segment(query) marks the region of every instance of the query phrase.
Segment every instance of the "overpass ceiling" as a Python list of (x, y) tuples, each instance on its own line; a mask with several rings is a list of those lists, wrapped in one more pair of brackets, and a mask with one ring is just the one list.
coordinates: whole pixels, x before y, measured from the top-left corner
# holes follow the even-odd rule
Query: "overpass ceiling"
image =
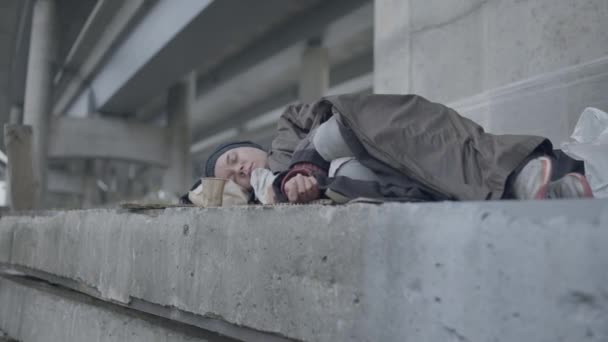
[[(338, 66), (364, 55), (371, 56), (373, 36), (373, 2), (369, 0), (269, 0), (254, 3), (238, 0), (208, 1), (204, 7), (190, 9), (192, 14), (188, 21), (174, 19), (176, 9), (167, 1), (157, 1), (149, 13), (109, 55), (107, 62), (91, 80), (90, 86), (97, 110), (103, 114), (132, 115), (141, 120), (152, 120), (160, 110), (166, 90), (195, 70), (197, 75), (197, 91), (203, 104), (193, 119), (197, 127), (211, 125), (251, 104), (297, 84), (300, 57), (308, 39), (320, 37), (329, 48), (332, 66)], [(79, 96), (71, 101), (74, 112), (83, 110), (80, 104), (88, 101), (88, 92), (81, 91)], [(180, 24), (169, 36), (163, 38), (153, 32)], [(367, 58), (368, 66), (371, 71), (371, 58)], [(173, 18), (165, 20), (159, 25), (163, 17)], [(147, 49), (154, 44), (155, 49)]]
[(157, 53), (136, 71), (134, 75), (108, 97), (106, 101), (99, 103), (101, 112), (114, 113), (132, 113), (151, 99), (160, 95), (173, 84), (181, 79), (194, 69), (203, 70), (211, 70), (231, 56), (244, 50), (250, 43), (277, 26), (322, 2), (321, 0), (267, 0), (259, 2), (236, 0), (222, 0), (212, 2), (194, 19)]
[(57, 31), (58, 35), (57, 60), (60, 61), (64, 61), (68, 53), (79, 34), (90, 14), (99, 0), (56, 0)]
[[(250, 117), (258, 113), (250, 113), (258, 108), (255, 104), (262, 99), (271, 97), (275, 94), (284, 93), (286, 89), (293, 89), (290, 100), (280, 105), (297, 99), (297, 85), (299, 77), (301, 56), (306, 46), (306, 40), (292, 41), (273, 55), (266, 58), (255, 59), (249, 56), (252, 50), (254, 55), (257, 50), (267, 50), (274, 47), (262, 40), (243, 52), (241, 56), (234, 57), (218, 67), (218, 71), (214, 71), (199, 76), (198, 87), (199, 95), (193, 108), (191, 121), (195, 138), (201, 138), (226, 126), (226, 121), (234, 121), (234, 118)], [(349, 12), (341, 12), (340, 16), (332, 19), (330, 23), (323, 26), (322, 39), (323, 45), (328, 48), (332, 73), (332, 85), (342, 82), (351, 77), (371, 72), (373, 67), (372, 53), (373, 49), (373, 2), (365, 2)], [(342, 72), (348, 65), (361, 60), (358, 70)], [(308, 19), (315, 25), (314, 18)], [(295, 26), (289, 30), (299, 30)], [(268, 39), (273, 42), (272, 34)]]

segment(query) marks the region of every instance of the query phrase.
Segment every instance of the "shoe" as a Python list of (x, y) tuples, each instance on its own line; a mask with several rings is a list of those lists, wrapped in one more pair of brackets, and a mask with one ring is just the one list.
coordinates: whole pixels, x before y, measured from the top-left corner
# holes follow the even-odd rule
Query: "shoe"
[(569, 173), (557, 181), (550, 183), (549, 188), (549, 198), (594, 198), (593, 193), (588, 181), (584, 175), (577, 173)]
[(553, 169), (553, 162), (549, 157), (543, 156), (534, 159), (527, 163), (517, 176), (513, 184), (513, 190), (516, 198), (525, 200), (534, 199), (546, 199)]

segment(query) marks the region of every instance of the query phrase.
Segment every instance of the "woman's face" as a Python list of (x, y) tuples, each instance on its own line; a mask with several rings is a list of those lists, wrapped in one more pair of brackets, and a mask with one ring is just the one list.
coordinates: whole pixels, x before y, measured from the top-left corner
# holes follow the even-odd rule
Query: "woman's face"
[(215, 166), (215, 173), (216, 177), (231, 180), (248, 190), (253, 190), (250, 181), (252, 171), (257, 168), (268, 168), (268, 154), (265, 152), (259, 149), (251, 147), (238, 147), (230, 150), (221, 155), (218, 159)]

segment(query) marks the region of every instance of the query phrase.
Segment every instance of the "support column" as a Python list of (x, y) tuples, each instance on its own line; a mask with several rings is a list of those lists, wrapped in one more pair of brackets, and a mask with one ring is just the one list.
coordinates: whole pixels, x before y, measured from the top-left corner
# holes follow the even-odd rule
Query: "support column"
[(87, 159), (85, 163), (83, 175), (83, 191), (82, 208), (92, 208), (100, 203), (99, 192), (97, 184), (97, 161), (92, 159)]
[(22, 106), (16, 105), (12, 105), (10, 110), (9, 119), (9, 123), (18, 125), (22, 123), (23, 117), (23, 110)]
[(23, 117), (24, 124), (33, 126), (33, 138), (32, 153), (35, 179), (37, 184), (35, 197), (36, 207), (42, 207), (46, 188), (47, 154), (49, 119), (51, 107), (52, 71), (52, 65), (55, 49), (55, 38), (54, 34), (55, 24), (55, 0), (36, 0), (33, 10), (30, 44), (29, 51)]
[(299, 89), (299, 100), (303, 103), (309, 103), (317, 100), (325, 95), (329, 87), (329, 56), (327, 47), (320, 46), (320, 42), (312, 42), (302, 55), (302, 60)]
[[(494, 134), (527, 134), (544, 136), (558, 145), (568, 140), (582, 111), (589, 106), (607, 110), (608, 98), (597, 94), (608, 94), (608, 20), (608, 8), (606, 0), (573, 1), (569, 0), (501, 1), (442, 1), (439, 9), (437, 1), (415, 0), (374, 0), (374, 93), (417, 94), (436, 102), (444, 103)], [(512, 25), (518, 21), (526, 25)]]
[(374, 93), (385, 93), (406, 94), (411, 92), (411, 77), (410, 73), (411, 53), (410, 48), (411, 44), (410, 29), (410, 1), (392, 0), (374, 0)]
[(168, 192), (175, 195), (183, 194), (189, 187), (192, 180), (192, 168), (190, 156), (191, 135), (190, 126), (190, 120), (189, 116), (194, 89), (194, 79), (190, 78), (186, 81), (178, 84), (170, 88), (167, 101), (168, 131), (167, 141), (169, 145), (169, 166), (165, 173), (163, 181), (163, 189)]
[(4, 126), (4, 137), (7, 157), (8, 161), (7, 168), (7, 202), (12, 210), (29, 210), (34, 208), (34, 188), (35, 188), (33, 176), (32, 161), (31, 153), (32, 149), (32, 130), (30, 126), (8, 124)]

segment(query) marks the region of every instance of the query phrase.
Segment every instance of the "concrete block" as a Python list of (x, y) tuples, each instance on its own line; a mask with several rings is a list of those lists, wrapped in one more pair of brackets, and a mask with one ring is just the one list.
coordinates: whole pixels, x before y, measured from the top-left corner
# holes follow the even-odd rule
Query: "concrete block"
[(444, 102), (449, 102), (474, 95), (484, 91), (608, 56), (608, 23), (605, 19), (608, 15), (608, 3), (603, 0), (578, 1), (574, 0), (493, 1), (483, 0), (461, 0), (448, 2), (437, 0), (413, 0), (405, 1), (381, 0), (375, 2), (375, 35), (374, 56), (375, 60), (375, 92), (416, 93)]
[(527, 134), (544, 136), (553, 141), (556, 147), (567, 141), (582, 110), (590, 105), (608, 111), (608, 102), (605, 95), (608, 90), (608, 23), (608, 3), (603, 0), (578, 1), (574, 0), (493, 1), (477, 0), (439, 1), (414, 0), (398, 2), (391, 0), (375, 1), (375, 64), (374, 87), (376, 93), (416, 93), (435, 101), (449, 104), (465, 116), (474, 120), (490, 132), (498, 134)]
[[(108, 305), (100, 305), (95, 301), (76, 293), (64, 292), (43, 284), (20, 283), (0, 277), (0, 326), (10, 336), (20, 341), (34, 342), (39, 341), (49, 342), (60, 341), (70, 342), (91, 341), (114, 341), (118, 342), (129, 341), (161, 342), (170, 341), (210, 341), (195, 334), (187, 334), (193, 329), (182, 326), (172, 326), (157, 319), (143, 315), (134, 314), (126, 310), (117, 310)], [(217, 338), (217, 341), (226, 340)]]
[[(384, 1), (374, 1), (374, 93), (410, 93), (410, 48), (409, 44), (410, 36), (410, 31), (409, 27), (410, 19), (409, 1), (391, 0)], [(392, 67), (385, 67), (388, 65)]]
[(587, 107), (596, 107), (608, 112), (608, 99), (604, 95), (608, 90), (608, 57), (571, 67), (560, 71), (542, 75), (534, 78), (507, 86), (481, 93), (475, 96), (448, 104), (463, 115), (475, 121), (484, 127), (487, 131), (497, 134), (528, 134), (548, 137), (558, 147), (569, 138), (582, 111)]
[(605, 19), (608, 15), (608, 3), (604, 0), (590, 0), (586, 1), (568, 0), (552, 1), (554, 0), (512, 1), (488, 1), (483, 29), (485, 33), (485, 77), (484, 84), (487, 89), (498, 87), (513, 82), (601, 58), (608, 55), (608, 23)]
[(15, 227), (11, 266), (43, 271), (77, 281), (95, 289), (101, 298), (129, 304), (143, 301), (239, 326), (303, 341), (400, 341), (404, 340), (537, 341), (578, 340), (591, 336), (598, 340), (608, 339), (608, 282), (606, 245), (608, 240), (608, 200), (588, 201), (563, 201), (356, 205), (337, 207), (304, 206), (268, 208), (256, 207), (216, 209), (175, 209), (138, 214), (101, 210), (59, 212), (45, 217), (1, 219), (0, 227)]
[(82, 158), (98, 158), (102, 159), (109, 158), (144, 163), (166, 168), (168, 151), (167, 144), (167, 130), (163, 127), (129, 121), (122, 119), (96, 117), (96, 118), (57, 117), (52, 119), (50, 138), (48, 149), (49, 157), (59, 159)]
[[(410, 74), (411, 82), (411, 91), (438, 101), (448, 101), (461, 98), (475, 94), (483, 90), (484, 64), (484, 45), (483, 12), (479, 6), (471, 8), (471, 12), (461, 17), (457, 16), (447, 23), (429, 24), (411, 32), (411, 70)], [(417, 10), (412, 8), (412, 22), (416, 16)], [(415, 2), (419, 8), (421, 3)]]

